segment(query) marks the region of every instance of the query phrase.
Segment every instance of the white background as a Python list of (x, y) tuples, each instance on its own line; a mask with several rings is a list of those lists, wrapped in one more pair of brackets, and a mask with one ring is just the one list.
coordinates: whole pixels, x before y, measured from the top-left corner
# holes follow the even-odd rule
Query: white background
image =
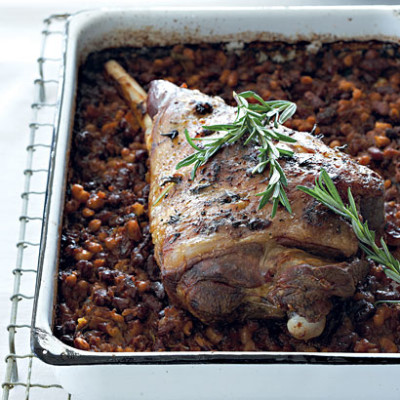
[[(0, 0), (0, 164), (0, 253), (1, 257), (0, 288), (0, 382), (4, 381), (5, 369), (4, 358), (8, 352), (8, 335), (6, 330), (10, 317), (10, 303), (9, 298), (12, 293), (13, 277), (11, 272), (16, 264), (18, 234), (19, 230), (19, 218), (22, 203), (20, 194), (23, 190), (24, 177), (23, 173), (26, 163), (26, 149), (29, 133), (28, 127), (32, 117), (30, 106), (33, 99), (33, 80), (38, 77), (36, 60), (40, 50), (42, 23), (43, 19), (54, 13), (71, 13), (79, 10), (105, 6), (141, 6), (144, 2), (126, 1), (113, 1), (115, 2), (74, 0), (64, 1), (6, 1)], [(400, 1), (333, 1), (256, 1), (246, 0), (245, 5), (279, 5), (352, 4), (396, 4)], [(33, 380), (50, 382), (54, 380), (49, 369), (43, 369), (37, 364)], [(21, 304), (21, 322), (28, 322), (30, 307), (25, 307)], [(185, 5), (183, 1), (154, 2), (151, 5)], [(203, 0), (197, 4), (203, 6), (221, 5), (222, 2)], [(49, 392), (48, 399), (60, 398), (61, 392)], [(33, 294), (33, 287), (24, 287), (28, 294)], [(43, 398), (45, 392), (36, 392), (36, 398)], [(227, 4), (244, 5), (244, 2), (231, 1)], [(191, 1), (186, 5), (195, 4), (196, 2)], [(34, 258), (31, 264), (36, 264)], [(21, 352), (26, 349), (16, 349)], [(24, 398), (11, 396), (10, 398)]]

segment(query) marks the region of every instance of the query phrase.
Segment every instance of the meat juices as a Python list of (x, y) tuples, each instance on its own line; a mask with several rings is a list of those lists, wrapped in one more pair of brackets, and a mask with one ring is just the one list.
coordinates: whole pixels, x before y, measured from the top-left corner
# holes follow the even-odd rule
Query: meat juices
[[(292, 215), (280, 206), (274, 219), (270, 219), (272, 204), (258, 210), (259, 197), (255, 195), (266, 189), (268, 171), (254, 175), (250, 173), (258, 162), (256, 146), (251, 144), (245, 147), (240, 145), (226, 146), (198, 171), (194, 180), (190, 180), (191, 166), (176, 171), (176, 164), (194, 151), (183, 136), (186, 128), (192, 138), (210, 134), (202, 126), (233, 122), (236, 108), (226, 105), (221, 98), (208, 96), (199, 92), (178, 87), (166, 81), (152, 81), (148, 97), (148, 110), (154, 124), (150, 139), (151, 187), (149, 198), (151, 229), (157, 262), (160, 267), (165, 287), (172, 302), (185, 308), (205, 323), (251, 318), (289, 318), (288, 331), (296, 338), (306, 340), (320, 335), (324, 329), (325, 319), (331, 310), (333, 297), (345, 298), (353, 295), (357, 284), (368, 273), (368, 263), (358, 253), (358, 242), (349, 224), (304, 193), (296, 189), (297, 185), (312, 186), (321, 169), (325, 169), (333, 180), (342, 198), (346, 198), (347, 188), (350, 187), (363, 217), (368, 220), (371, 229), (380, 230), (383, 224), (383, 181), (375, 172), (358, 164), (340, 151), (328, 147), (310, 134), (283, 129), (298, 141), (286, 146), (295, 152), (292, 158), (280, 161), (288, 180), (287, 194), (293, 211)], [(155, 204), (167, 185), (171, 186), (168, 194)]]

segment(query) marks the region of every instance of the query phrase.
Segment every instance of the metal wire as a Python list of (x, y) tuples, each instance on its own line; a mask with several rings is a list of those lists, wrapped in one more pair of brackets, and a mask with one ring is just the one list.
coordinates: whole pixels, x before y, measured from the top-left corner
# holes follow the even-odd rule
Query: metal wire
[[(64, 28), (69, 14), (52, 15), (44, 20), (44, 28), (42, 32), (42, 41), (40, 55), (38, 59), (39, 78), (34, 81), (36, 91), (35, 98), (32, 104), (32, 122), (29, 126), (29, 143), (26, 150), (27, 154), (26, 168), (23, 172), (25, 178), (24, 183), (24, 190), (21, 195), (22, 201), (22, 211), (19, 219), (20, 223), (19, 236), (17, 244), (17, 254), (16, 267), (12, 272), (14, 276), (13, 292), (10, 298), (11, 304), (11, 313), (10, 322), (7, 327), (9, 340), (9, 354), (5, 357), (6, 367), (5, 379), (2, 384), (3, 393), (2, 400), (10, 400), (14, 389), (18, 387), (25, 388), (24, 399), (27, 400), (31, 398), (30, 388), (47, 389), (54, 388), (60, 390), (61, 386), (57, 384), (43, 384), (39, 382), (31, 383), (34, 355), (30, 353), (18, 354), (16, 340), (16, 333), (22, 329), (26, 331), (30, 326), (30, 315), (24, 315), (25, 320), (21, 322), (18, 318), (18, 308), (21, 301), (27, 301), (31, 308), (33, 295), (22, 292), (23, 275), (27, 273), (36, 274), (36, 269), (23, 267), (24, 254), (28, 248), (34, 248), (39, 245), (38, 241), (40, 237), (41, 224), (36, 224), (36, 234), (32, 237), (27, 237), (27, 226), (30, 221), (42, 221), (41, 217), (29, 215), (29, 202), (32, 195), (42, 200), (44, 206), (44, 192), (31, 189), (31, 178), (37, 175), (46, 183), (48, 170), (34, 167), (34, 153), (39, 148), (50, 148), (52, 133), (54, 126), (53, 122), (39, 122), (43, 112), (52, 112), (53, 120), (58, 103), (46, 97), (46, 88), (51, 84), (53, 88), (58, 86), (60, 80), (47, 77), (45, 65), (51, 64), (59, 67), (62, 60), (62, 46), (57, 50), (58, 54), (47, 55), (49, 37), (58, 36), (62, 39), (65, 34)], [(37, 133), (42, 129), (47, 129), (48, 135), (48, 143), (36, 143)], [(43, 392), (38, 398), (43, 399), (48, 398)], [(66, 400), (72, 397), (64, 392), (59, 393), (65, 393)], [(27, 365), (20, 363), (24, 360), (28, 360)], [(34, 291), (33, 286), (30, 291)]]

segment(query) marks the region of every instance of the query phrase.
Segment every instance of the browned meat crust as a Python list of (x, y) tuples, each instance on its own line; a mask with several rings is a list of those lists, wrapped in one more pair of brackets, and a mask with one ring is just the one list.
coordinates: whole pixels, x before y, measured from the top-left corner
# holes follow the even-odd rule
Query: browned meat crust
[[(367, 263), (357, 258), (358, 243), (348, 223), (296, 189), (297, 185), (311, 186), (323, 167), (331, 175), (340, 193), (344, 198), (350, 186), (362, 212), (374, 228), (381, 228), (383, 223), (383, 181), (375, 172), (360, 165), (338, 150), (333, 150), (311, 135), (282, 128), (298, 142), (289, 146), (295, 153), (292, 159), (280, 160), (288, 180), (287, 194), (293, 210), (292, 216), (283, 207), (279, 207), (276, 217), (270, 220), (271, 204), (258, 211), (258, 193), (262, 192), (268, 180), (268, 173), (254, 175), (249, 173), (257, 163), (257, 147), (253, 145), (245, 147), (240, 145), (227, 146), (199, 171), (193, 182), (190, 177), (191, 166), (175, 171), (176, 163), (193, 152), (183, 133), (186, 128), (192, 138), (205, 135), (202, 126), (232, 122), (236, 109), (225, 104), (220, 98), (210, 97), (199, 92), (178, 87), (166, 81), (153, 81), (149, 87), (148, 110), (154, 121), (151, 139), (150, 159), (151, 165), (150, 218), (156, 259), (161, 269), (166, 289), (170, 298), (205, 322), (254, 317), (261, 318), (282, 317), (287, 312), (296, 312), (312, 322), (320, 321), (331, 309), (331, 296), (348, 297), (353, 294), (357, 283), (367, 272)], [(165, 188), (167, 177), (174, 177), (170, 190), (160, 203), (154, 204)], [(199, 105), (208, 105), (208, 111), (199, 113)], [(175, 138), (165, 136), (170, 131), (178, 132)]]

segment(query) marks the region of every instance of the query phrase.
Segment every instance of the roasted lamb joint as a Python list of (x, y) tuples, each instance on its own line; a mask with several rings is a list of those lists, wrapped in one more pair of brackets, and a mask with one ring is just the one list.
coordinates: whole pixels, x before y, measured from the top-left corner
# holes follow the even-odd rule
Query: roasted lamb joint
[(181, 88), (164, 81), (153, 81), (148, 94), (147, 109), (153, 120), (150, 154), (151, 170), (150, 212), (151, 228), (155, 249), (155, 257), (161, 269), (164, 284), (171, 300), (188, 310), (205, 323), (248, 318), (289, 318), (288, 329), (294, 337), (305, 340), (321, 335), (334, 297), (345, 298), (353, 294), (357, 284), (367, 273), (367, 261), (358, 257), (358, 242), (349, 224), (304, 193), (296, 189), (297, 185), (312, 186), (322, 167), (330, 174), (344, 199), (350, 186), (362, 214), (370, 223), (371, 229), (380, 229), (383, 222), (383, 182), (377, 174), (355, 162), (338, 150), (331, 149), (310, 134), (284, 130), (298, 141), (287, 146), (295, 152), (292, 158), (280, 161), (288, 180), (287, 194), (293, 211), (291, 215), (280, 205), (274, 219), (270, 218), (272, 205), (268, 204), (258, 211), (259, 197), (255, 196), (264, 190), (268, 180), (268, 171), (262, 174), (250, 173), (257, 163), (257, 146), (250, 144), (245, 147), (239, 143), (225, 147), (198, 171), (193, 181), (190, 176), (192, 166), (176, 170), (176, 164), (194, 151), (184, 137), (185, 128), (192, 138), (220, 134), (207, 131), (202, 126), (228, 123), (234, 121), (236, 109), (227, 105), (221, 98), (207, 96), (199, 92)]

